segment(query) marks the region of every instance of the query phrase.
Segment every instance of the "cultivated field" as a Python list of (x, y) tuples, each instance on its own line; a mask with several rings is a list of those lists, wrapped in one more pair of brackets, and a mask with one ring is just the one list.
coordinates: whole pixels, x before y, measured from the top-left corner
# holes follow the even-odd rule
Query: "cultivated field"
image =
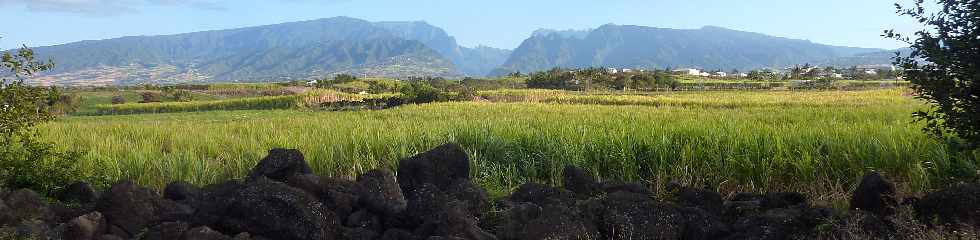
[(910, 113), (924, 105), (910, 97), (907, 90), (896, 88), (880, 90), (852, 91), (766, 91), (617, 94), (585, 94), (559, 91), (523, 90), (480, 92), (481, 101), (421, 104), (376, 111), (317, 111), (297, 109), (273, 110), (219, 111), (181, 113), (68, 117), (43, 126), (43, 137), (60, 145), (87, 151), (80, 170), (98, 183), (123, 178), (158, 187), (177, 179), (202, 185), (244, 175), (272, 147), (300, 148), (316, 172), (323, 175), (352, 176), (377, 167), (393, 168), (399, 159), (447, 142), (458, 142), (473, 156), (473, 175), (482, 186), (499, 196), (528, 181), (559, 184), (563, 165), (575, 164), (604, 178), (647, 182), (658, 188), (673, 180), (716, 188), (722, 192), (792, 190), (814, 193), (818, 199), (840, 200), (862, 174), (872, 169), (882, 171), (910, 190), (926, 190), (963, 171), (975, 171), (973, 166), (951, 161), (946, 145), (926, 136), (912, 120)]

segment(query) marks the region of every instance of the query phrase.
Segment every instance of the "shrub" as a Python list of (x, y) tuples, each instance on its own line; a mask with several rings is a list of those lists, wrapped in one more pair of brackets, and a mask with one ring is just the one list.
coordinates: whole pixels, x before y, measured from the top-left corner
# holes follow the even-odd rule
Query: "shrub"
[(53, 119), (49, 106), (52, 101), (61, 102), (63, 97), (54, 98), (57, 89), (50, 89), (47, 94), (44, 89), (25, 85), (22, 78), (32, 76), (36, 73), (50, 69), (54, 65), (50, 61), (46, 63), (35, 61), (33, 51), (24, 47), (13, 54), (7, 51), (0, 56), (0, 76), (13, 76), (14, 79), (0, 78), (0, 123), (0, 181), (0, 185), (18, 188), (31, 188), (44, 193), (49, 193), (67, 184), (76, 177), (73, 169), (81, 154), (77, 152), (59, 152), (53, 144), (37, 140), (39, 136), (34, 126)]
[(126, 103), (126, 99), (122, 96), (120, 95), (116, 95), (111, 98), (111, 104), (122, 104)]
[[(980, 33), (978, 13), (980, 8), (977, 0), (941, 0), (933, 2), (941, 8), (930, 8), (934, 5), (925, 4), (920, 0), (914, 2), (914, 6), (906, 9), (896, 3), (900, 14), (913, 18), (928, 28), (915, 33), (916, 39), (912, 40), (891, 31), (886, 31), (884, 36), (901, 40), (910, 44), (911, 53), (907, 56), (896, 55), (896, 64), (904, 68), (904, 77), (910, 81), (919, 97), (929, 102), (933, 108), (929, 110), (915, 112), (916, 118), (925, 122), (927, 131), (939, 137), (963, 142), (963, 149), (980, 149), (980, 81)], [(942, 9), (937, 12), (927, 12), (927, 10)]]
[(139, 103), (146, 103), (161, 102), (161, 96), (159, 93), (155, 92), (144, 92), (140, 95), (142, 96), (142, 101)]
[(418, 81), (417, 82), (413, 82), (406, 85), (402, 88), (401, 93), (403, 94), (406, 101), (412, 103), (428, 103), (433, 102), (442, 101), (446, 100), (446, 95), (440, 90), (424, 82)]
[(171, 93), (171, 99), (176, 102), (188, 102), (193, 101), (193, 97), (190, 91), (184, 90), (176, 90)]

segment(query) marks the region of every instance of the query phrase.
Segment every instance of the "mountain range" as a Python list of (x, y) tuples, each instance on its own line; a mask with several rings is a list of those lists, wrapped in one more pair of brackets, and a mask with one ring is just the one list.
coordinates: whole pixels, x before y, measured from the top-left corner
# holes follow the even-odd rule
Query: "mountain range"
[(841, 47), (714, 27), (685, 30), (609, 24), (588, 30), (537, 30), (514, 51), (481, 46), (471, 48), (460, 46), (454, 38), (442, 29), (424, 22), (373, 22), (347, 17), (336, 17), (315, 20), (262, 26), (158, 36), (140, 36), (79, 42), (34, 48), (39, 57), (54, 59), (56, 68), (32, 80), (40, 84), (89, 85), (205, 82), (251, 82), (297, 80), (326, 77), (342, 73), (373, 77), (437, 76), (453, 78), (468, 76), (501, 75), (516, 71), (529, 72), (558, 67), (581, 67), (598, 66), (632, 68), (692, 67), (710, 69), (751, 69), (769, 67), (783, 67), (801, 63), (838, 64), (888, 64), (890, 59), (881, 57), (888, 51), (881, 49)]

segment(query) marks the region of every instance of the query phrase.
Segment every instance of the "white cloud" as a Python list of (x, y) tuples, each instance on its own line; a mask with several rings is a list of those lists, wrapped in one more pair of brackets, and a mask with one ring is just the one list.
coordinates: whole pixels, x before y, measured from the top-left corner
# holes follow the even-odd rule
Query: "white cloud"
[(176, 6), (184, 6), (212, 10), (221, 10), (225, 9), (223, 2), (219, 0), (0, 0), (0, 6), (10, 5), (17, 6), (22, 6), (31, 11), (65, 12), (99, 16), (114, 15), (118, 15), (135, 12), (141, 7), (151, 5)]

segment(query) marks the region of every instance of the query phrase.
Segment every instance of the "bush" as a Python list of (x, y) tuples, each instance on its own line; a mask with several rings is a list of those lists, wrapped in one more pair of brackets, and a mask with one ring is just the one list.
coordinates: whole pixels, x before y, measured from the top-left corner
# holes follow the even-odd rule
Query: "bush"
[[(893, 31), (886, 31), (885, 36), (909, 43), (911, 52), (908, 56), (896, 56), (895, 62), (904, 69), (903, 75), (911, 82), (918, 97), (930, 103), (932, 109), (916, 112), (915, 116), (926, 124), (926, 131), (938, 137), (962, 142), (963, 149), (968, 150), (980, 149), (980, 36), (979, 19), (980, 5), (977, 0), (935, 0), (936, 8), (921, 1), (914, 1), (914, 6), (906, 8), (896, 4), (900, 14), (911, 17), (924, 25), (927, 29), (916, 32), (914, 41)], [(935, 9), (942, 11), (929, 12)]]
[(406, 101), (412, 103), (427, 103), (441, 101), (446, 101), (446, 95), (440, 90), (432, 86), (427, 83), (418, 81), (420, 82), (413, 82), (404, 86), (401, 91)]
[(13, 76), (14, 79), (0, 78), (0, 123), (0, 174), (0, 185), (18, 188), (31, 188), (44, 193), (49, 193), (67, 184), (75, 178), (74, 165), (82, 154), (77, 152), (59, 152), (53, 144), (39, 141), (35, 125), (54, 119), (49, 105), (56, 105), (63, 101), (68, 102), (66, 108), (72, 108), (74, 97), (62, 98), (53, 87), (46, 93), (45, 89), (29, 86), (23, 83), (23, 78), (32, 76), (38, 72), (47, 70), (54, 66), (51, 62), (46, 63), (35, 61), (33, 51), (25, 47), (17, 51), (15, 55), (9, 52), (3, 53), (0, 57), (0, 76)]
[(161, 96), (159, 93), (155, 92), (144, 92), (140, 95), (142, 96), (142, 101), (139, 103), (146, 103), (161, 102)]
[(126, 103), (126, 99), (122, 96), (120, 95), (116, 95), (111, 98), (111, 104), (124, 104)]
[(176, 102), (188, 102), (193, 101), (193, 97), (190, 91), (184, 90), (176, 90), (171, 93), (171, 99)]

